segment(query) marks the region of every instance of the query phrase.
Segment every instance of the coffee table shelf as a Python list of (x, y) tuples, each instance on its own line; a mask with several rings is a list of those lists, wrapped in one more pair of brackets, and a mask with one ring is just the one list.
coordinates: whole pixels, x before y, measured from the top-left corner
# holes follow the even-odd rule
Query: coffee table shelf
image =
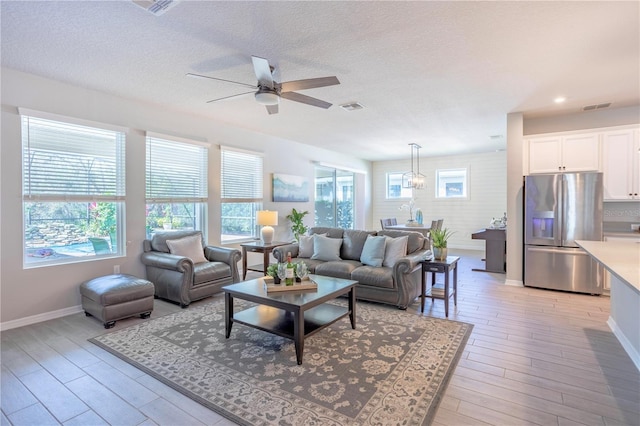
[[(233, 322), (239, 323), (287, 338), (294, 339), (294, 317), (292, 313), (284, 310), (263, 305), (259, 305), (239, 312), (234, 313)], [(331, 324), (349, 315), (348, 308), (328, 304), (324, 304), (315, 307), (304, 312), (304, 338), (308, 337)]]

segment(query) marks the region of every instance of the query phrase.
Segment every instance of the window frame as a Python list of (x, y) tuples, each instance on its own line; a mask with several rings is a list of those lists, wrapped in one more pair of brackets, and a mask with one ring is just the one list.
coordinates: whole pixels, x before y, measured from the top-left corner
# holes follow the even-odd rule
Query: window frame
[[(469, 176), (468, 167), (455, 167), (457, 168), (436, 169), (435, 174), (435, 199), (468, 199), (469, 195)], [(446, 185), (448, 183), (461, 183), (461, 195), (448, 194), (449, 191)], [(448, 176), (440, 176), (450, 174), (449, 178), (452, 182), (441, 182), (441, 180), (445, 180)], [(462, 172), (460, 175), (461, 179), (456, 180), (456, 172)]]
[[(220, 211), (220, 238), (221, 244), (235, 244), (260, 239), (260, 230), (257, 224), (257, 211), (263, 210), (264, 164), (264, 153), (221, 145), (220, 150), (220, 158), (221, 162), (220, 173), (221, 202)], [(242, 208), (251, 210), (250, 215), (244, 218), (250, 222), (247, 235), (239, 235), (235, 238), (231, 237), (231, 233), (225, 235), (225, 210), (233, 205), (238, 205)]]
[[(126, 160), (125, 156), (127, 128), (22, 108), (18, 108), (21, 121), (22, 187), (22, 222), (23, 268), (27, 269), (121, 257), (126, 255), (125, 235)], [(57, 221), (64, 223), (64, 233), (45, 239), (39, 243), (32, 243), (29, 235), (34, 228), (29, 218), (34, 207), (40, 207), (51, 215), (61, 211), (60, 217), (41, 218), (38, 222)], [(100, 253), (95, 246), (89, 251), (90, 239), (97, 236), (94, 232), (101, 232), (100, 238), (107, 240), (107, 253)], [(85, 210), (85, 217), (64, 217), (68, 212)], [(85, 165), (85, 175), (77, 172), (75, 161)], [(73, 222), (79, 220), (87, 224), (79, 226)], [(69, 249), (76, 244), (87, 246)], [(57, 246), (61, 239), (66, 242)], [(115, 225), (108, 223), (115, 220)], [(65, 166), (69, 172), (65, 174)]]
[[(407, 188), (403, 187), (402, 183), (404, 172), (386, 172), (385, 177), (385, 198), (388, 200), (404, 200), (413, 198), (413, 188)], [(390, 186), (391, 175), (397, 175), (397, 177), (393, 180), (398, 179), (399, 183), (398, 187), (400, 191), (398, 196), (393, 196), (391, 193), (391, 184)]]
[[(177, 223), (185, 223), (179, 218), (192, 214), (193, 226), (181, 227), (177, 229), (191, 229), (201, 231), (206, 242), (207, 238), (208, 173), (209, 143), (151, 132), (146, 132), (145, 145), (145, 225), (147, 238), (151, 238), (152, 234), (161, 228), (165, 230), (173, 230)], [(150, 219), (150, 212), (157, 212), (160, 208), (165, 215), (157, 215), (159, 219)], [(173, 216), (176, 212), (180, 213), (181, 208), (186, 214)], [(166, 185), (158, 185), (156, 181), (163, 181)], [(167, 212), (170, 219), (167, 223)], [(191, 209), (186, 205), (193, 205)]]

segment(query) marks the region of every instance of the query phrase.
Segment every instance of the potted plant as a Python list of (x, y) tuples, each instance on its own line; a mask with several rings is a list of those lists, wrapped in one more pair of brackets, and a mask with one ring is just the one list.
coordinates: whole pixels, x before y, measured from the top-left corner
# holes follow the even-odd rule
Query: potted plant
[(267, 268), (266, 275), (272, 278), (273, 278), (275, 284), (280, 284), (280, 279), (278, 275), (278, 264), (276, 263), (271, 263), (273, 264), (269, 264)]
[(308, 230), (308, 228), (303, 222), (303, 218), (310, 212), (306, 211), (302, 211), (298, 212), (295, 208), (293, 208), (291, 214), (287, 215), (286, 218), (291, 221), (292, 224), (291, 229), (297, 242), (299, 239), (300, 235), (304, 235)]
[(436, 230), (432, 230), (430, 237), (432, 242), (434, 257), (437, 260), (445, 260), (447, 256), (447, 244), (448, 240), (454, 232), (447, 229), (447, 228)]

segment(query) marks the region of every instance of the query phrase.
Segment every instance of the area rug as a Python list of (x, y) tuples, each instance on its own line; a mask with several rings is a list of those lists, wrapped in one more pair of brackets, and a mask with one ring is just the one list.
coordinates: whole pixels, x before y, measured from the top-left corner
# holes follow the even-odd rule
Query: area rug
[[(94, 343), (202, 404), (241, 425), (429, 425), (473, 327), (466, 323), (427, 317), (393, 308), (362, 302), (357, 303), (357, 327), (352, 330), (348, 316), (305, 340), (303, 364), (297, 365), (293, 341), (239, 324), (234, 323), (229, 340), (224, 336), (224, 304), (221, 300), (188, 309), (89, 339)], [(252, 305), (236, 299), (234, 307), (237, 312)], [(344, 305), (345, 301), (338, 300), (333, 303)]]

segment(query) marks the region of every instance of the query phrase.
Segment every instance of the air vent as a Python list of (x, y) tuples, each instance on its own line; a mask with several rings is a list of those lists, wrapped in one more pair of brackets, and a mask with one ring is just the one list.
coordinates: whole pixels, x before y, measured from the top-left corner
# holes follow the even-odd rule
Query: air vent
[(157, 16), (161, 15), (169, 9), (176, 5), (180, 0), (132, 0), (135, 4), (139, 6)]
[(340, 105), (340, 107), (347, 111), (351, 111), (363, 109), (364, 107), (363, 105), (357, 102), (352, 102), (354, 103), (348, 103)]
[(607, 103), (606, 103), (591, 105), (583, 107), (583, 111), (587, 111), (599, 109), (602, 109), (610, 107), (611, 103), (611, 102)]

